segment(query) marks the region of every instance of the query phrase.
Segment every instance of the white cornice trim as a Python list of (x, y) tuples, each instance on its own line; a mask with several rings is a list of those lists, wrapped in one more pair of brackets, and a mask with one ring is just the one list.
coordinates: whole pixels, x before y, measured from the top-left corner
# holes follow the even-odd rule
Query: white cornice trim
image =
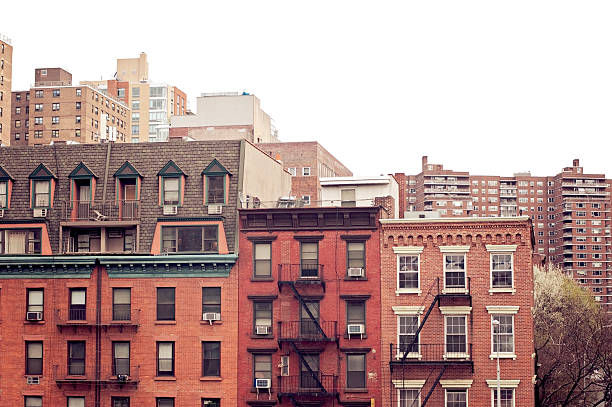
[(422, 314), (424, 310), (424, 306), (392, 306), (392, 308), (395, 314), (400, 315), (415, 315)]
[(452, 246), (439, 246), (440, 252), (445, 253), (465, 253), (469, 251), (471, 247), (472, 246), (466, 245), (454, 245)]
[(473, 380), (471, 379), (449, 379), (445, 380), (440, 380), (440, 385), (444, 388), (468, 388), (472, 386)]
[(394, 254), (420, 254), (424, 250), (424, 246), (397, 246), (393, 247)]
[(393, 379), (392, 382), (395, 388), (412, 388), (419, 389), (423, 387), (426, 381), (424, 380), (397, 380)]
[(490, 306), (486, 306), (487, 311), (491, 314), (517, 314), (519, 310), (520, 306), (512, 306), (496, 305), (492, 305)]
[(507, 222), (520, 223), (529, 220), (529, 216), (520, 216), (516, 217), (493, 217), (487, 218), (481, 217), (473, 218), (475, 217), (439, 218), (412, 218), (390, 219), (379, 219), (380, 224), (404, 224), (441, 223), (486, 223)]
[(497, 245), (487, 244), (486, 247), (487, 251), (492, 252), (515, 252), (518, 246), (518, 245), (514, 244), (506, 245)]
[[(520, 380), (500, 380), (500, 387), (511, 388), (509, 387), (514, 388), (518, 387)], [(497, 387), (497, 382), (496, 378), (491, 380), (487, 379), (486, 381), (489, 387), (493, 387), (491, 388)]]
[(440, 306), (439, 308), (442, 314), (445, 315), (463, 315), (470, 314), (472, 307), (468, 306)]

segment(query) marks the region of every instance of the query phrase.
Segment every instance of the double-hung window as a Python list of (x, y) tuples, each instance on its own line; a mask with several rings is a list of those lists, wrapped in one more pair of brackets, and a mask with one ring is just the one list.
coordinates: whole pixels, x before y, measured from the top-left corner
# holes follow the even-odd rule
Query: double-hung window
[(254, 278), (264, 278), (271, 277), (271, 252), (272, 242), (258, 242), (253, 244), (254, 252), (254, 267), (253, 274)]
[(398, 334), (399, 352), (398, 357), (403, 357), (404, 353), (408, 352), (408, 357), (414, 357), (419, 355), (419, 338), (416, 334), (419, 324), (419, 317), (416, 315), (398, 315)]
[(157, 290), (157, 320), (161, 321), (165, 320), (169, 320), (171, 321), (175, 320), (175, 287), (158, 287)]
[(42, 396), (25, 396), (24, 399), (24, 406), (27, 407), (42, 407), (43, 405)]
[(460, 358), (468, 356), (467, 353), (467, 315), (445, 315), (445, 354), (446, 358)]
[(362, 389), (366, 388), (366, 354), (346, 354), (347, 373), (346, 386), (351, 389)]
[(128, 397), (112, 397), (111, 400), (111, 407), (130, 407), (130, 398)]
[(69, 319), (82, 321), (86, 320), (86, 288), (71, 288), (70, 291)]
[(68, 375), (85, 375), (85, 365), (86, 343), (85, 341), (68, 341)]
[(218, 253), (218, 229), (217, 225), (207, 225), (205, 226), (162, 226), (162, 250), (164, 253), (177, 252), (193, 252)]
[(267, 354), (253, 354), (253, 386), (257, 379), (266, 379), (271, 380), (272, 376), (272, 359), (271, 355)]
[(253, 301), (254, 322), (254, 326), (253, 330), (255, 335), (272, 335), (272, 301)]
[[(498, 353), (510, 354), (514, 354), (514, 316), (507, 314), (496, 314), (492, 316), (492, 354), (495, 355)], [(493, 322), (497, 320), (497, 323)]]
[(163, 177), (163, 205), (178, 205), (179, 201), (179, 193), (180, 177)]
[(0, 181), (0, 209), (4, 209), (8, 207), (8, 182), (6, 181)]
[(445, 389), (445, 407), (468, 407), (467, 391), (466, 389)]
[(392, 249), (397, 256), (397, 285), (396, 294), (407, 293), (420, 293), (420, 255), (425, 247), (419, 246), (399, 246)]
[(43, 342), (37, 341), (33, 341), (31, 342), (26, 342), (26, 375), (42, 375), (43, 371)]
[(467, 288), (466, 281), (466, 256), (464, 253), (460, 254), (444, 254), (444, 287), (446, 292), (462, 292)]
[(364, 241), (359, 242), (351, 241), (347, 241), (347, 272), (351, 277), (351, 269), (359, 271), (355, 269), (361, 269), (361, 275), (364, 276), (365, 266), (365, 247), (366, 245)]
[(518, 245), (486, 245), (487, 249), (490, 253), (490, 292), (514, 292), (514, 252)]
[(207, 204), (225, 204), (225, 176), (221, 175), (206, 175), (207, 199)]
[(157, 376), (174, 376), (174, 357), (175, 351), (174, 342), (157, 342)]
[(131, 318), (131, 288), (113, 288), (113, 320), (118, 321), (129, 321)]
[(398, 389), (399, 407), (420, 407), (420, 393), (419, 389)]
[(44, 310), (44, 288), (28, 288), (27, 291), (27, 308), (26, 313), (35, 312), (40, 312), (44, 316), (43, 312)]
[(346, 303), (346, 314), (347, 332), (350, 339), (351, 335), (353, 326), (357, 325), (361, 326), (361, 334), (356, 334), (359, 336), (365, 334), (366, 318), (366, 308), (365, 301), (361, 300), (348, 300)]
[(220, 376), (220, 354), (221, 342), (202, 342), (202, 376)]
[(174, 398), (162, 397), (164, 398), (157, 398), (156, 401), (156, 407), (174, 407)]
[(501, 401), (498, 406), (498, 395), (497, 388), (491, 388), (492, 398), (492, 407), (515, 407), (514, 396), (514, 388), (508, 388), (500, 387), (500, 396), (499, 400)]
[(220, 400), (220, 398), (203, 398), (202, 400), (201, 407), (221, 407)]
[(315, 278), (319, 276), (318, 251), (318, 242), (301, 242), (301, 273), (300, 277), (305, 278)]
[(217, 313), (220, 317), (221, 311), (221, 287), (202, 287), (202, 314), (211, 313)]
[(48, 208), (50, 205), (50, 180), (37, 180), (33, 181), (34, 185), (34, 197), (33, 201), (34, 205), (34, 208)]
[(113, 342), (113, 375), (130, 375), (130, 342)]
[(67, 407), (85, 407), (85, 397), (81, 396), (68, 396), (67, 399)]

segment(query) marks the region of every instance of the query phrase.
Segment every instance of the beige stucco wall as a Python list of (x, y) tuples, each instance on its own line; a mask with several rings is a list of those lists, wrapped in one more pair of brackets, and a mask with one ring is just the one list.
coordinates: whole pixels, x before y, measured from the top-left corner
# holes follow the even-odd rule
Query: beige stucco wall
[[(389, 196), (393, 197), (395, 204), (394, 217), (399, 218), (399, 186), (396, 180), (391, 176), (387, 176), (388, 183), (351, 183), (338, 181), (338, 184), (325, 185), (325, 179), (321, 179), (321, 198), (322, 202), (321, 206), (340, 206), (341, 202), (341, 191), (344, 189), (355, 189), (356, 206), (372, 206), (376, 197), (384, 197)], [(355, 179), (361, 179), (359, 176)], [(335, 179), (329, 178), (333, 181)]]
[(278, 162), (257, 148), (251, 143), (244, 141), (244, 165), (242, 197), (243, 201), (248, 194), (251, 197), (258, 197), (262, 203), (267, 203), (276, 202), (280, 197), (289, 196), (291, 189), (291, 175), (283, 168), (282, 164)]

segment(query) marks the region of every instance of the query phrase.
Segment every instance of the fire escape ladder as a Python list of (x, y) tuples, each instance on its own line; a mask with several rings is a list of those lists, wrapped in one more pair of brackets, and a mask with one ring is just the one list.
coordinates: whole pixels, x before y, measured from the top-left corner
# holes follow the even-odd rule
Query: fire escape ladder
[(414, 335), (412, 342), (407, 346), (402, 356), (401, 360), (402, 364), (406, 359), (412, 348), (417, 342), (419, 338), (419, 335), (422, 329), (433, 309), (440, 299), (440, 295), (438, 293), (434, 298), (422, 320), (417, 330)]
[(434, 390), (439, 383), (441, 378), (445, 371), (447, 367), (446, 363), (445, 365), (443, 365), (441, 370), (439, 374), (424, 399), (421, 405), (421, 407), (425, 407), (427, 402), (432, 394)]
[(315, 318), (306, 303), (293, 283), (288, 284), (291, 288), (294, 294), (300, 303), (301, 307), (305, 310), (310, 319), (324, 339), (329, 339), (322, 328), (317, 318)]
[(324, 387), (316, 373), (312, 370), (310, 366), (306, 360), (303, 356), (302, 352), (298, 349), (294, 342), (291, 342), (292, 347), (297, 354), (300, 359), (301, 363), (305, 366), (307, 370), (319, 388), (325, 393), (327, 393), (327, 391)]

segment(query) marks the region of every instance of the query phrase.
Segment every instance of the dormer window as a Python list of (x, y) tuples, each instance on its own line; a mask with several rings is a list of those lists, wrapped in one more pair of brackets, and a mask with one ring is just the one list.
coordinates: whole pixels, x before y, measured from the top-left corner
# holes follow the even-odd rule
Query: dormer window
[(169, 161), (158, 174), (160, 189), (159, 200), (160, 206), (182, 206), (182, 193), (184, 188), (185, 174), (173, 161)]
[(220, 162), (215, 159), (202, 171), (204, 187), (204, 205), (223, 205), (227, 204), (229, 193), (229, 178), (231, 174)]
[(96, 180), (97, 178), (95, 174), (82, 162), (69, 174), (70, 184), (70, 205), (73, 209), (73, 219), (75, 215), (79, 219), (88, 219), (93, 215), (89, 213), (94, 200)]
[(130, 219), (138, 216), (138, 207), (140, 192), (140, 188), (142, 176), (130, 162), (126, 161), (115, 173), (114, 175), (116, 182), (116, 189), (117, 193), (116, 198), (116, 202), (119, 207), (120, 215), (121, 219)]
[(10, 202), (9, 198), (11, 189), (12, 189), (13, 179), (1, 166), (0, 168), (0, 209), (6, 209), (10, 207)]
[(56, 178), (48, 169), (44, 164), (40, 164), (29, 176), (31, 189), (30, 192), (30, 207), (35, 209), (44, 208), (49, 208), (53, 207), (53, 194)]

